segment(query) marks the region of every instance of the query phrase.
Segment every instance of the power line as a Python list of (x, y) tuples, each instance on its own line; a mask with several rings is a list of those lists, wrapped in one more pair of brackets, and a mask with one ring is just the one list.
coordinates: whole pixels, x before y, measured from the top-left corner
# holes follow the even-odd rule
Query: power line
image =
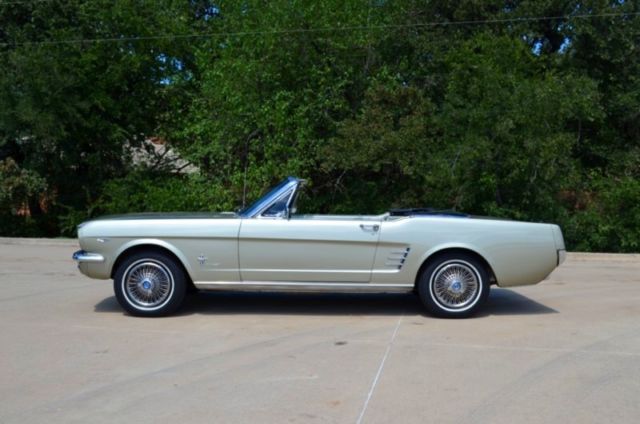
[(47, 2), (54, 1), (52, 0), (32, 0), (28, 1), (0, 1), (0, 6), (3, 5), (8, 5), (27, 4), (31, 4)]
[(0, 43), (0, 46), (58, 45), (68, 44), (114, 42), (145, 41), (151, 40), (176, 39), (210, 38), (232, 36), (273, 35), (285, 35), (307, 33), (342, 32), (410, 28), (448, 26), (468, 26), (475, 25), (509, 23), (571, 19), (587, 19), (605, 17), (616, 17), (639, 16), (640, 12), (626, 12), (622, 13), (609, 13), (551, 16), (523, 17), (496, 19), (435, 22), (436, 21), (410, 24), (395, 24), (371, 26), (355, 26), (287, 29), (254, 31), (220, 32), (192, 34), (164, 34), (144, 36), (114, 37), (58, 40), (31, 41), (15, 43)]

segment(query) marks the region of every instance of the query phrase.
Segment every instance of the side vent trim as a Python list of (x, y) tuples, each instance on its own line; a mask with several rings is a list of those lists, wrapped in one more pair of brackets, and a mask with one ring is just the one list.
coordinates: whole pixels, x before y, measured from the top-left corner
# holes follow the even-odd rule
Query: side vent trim
[(410, 251), (410, 247), (406, 247), (405, 249), (392, 249), (385, 263), (385, 267), (391, 267), (400, 270), (403, 266)]

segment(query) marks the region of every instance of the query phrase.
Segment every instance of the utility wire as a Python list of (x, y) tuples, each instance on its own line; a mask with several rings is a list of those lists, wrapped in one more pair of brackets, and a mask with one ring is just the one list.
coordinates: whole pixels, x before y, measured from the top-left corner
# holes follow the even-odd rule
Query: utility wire
[(10, 5), (27, 4), (31, 4), (47, 2), (54, 1), (52, 0), (32, 0), (28, 1), (0, 1), (0, 6), (3, 5)]
[(55, 40), (32, 41), (13, 43), (0, 43), (0, 46), (58, 45), (67, 44), (113, 42), (120, 42), (173, 39), (213, 38), (217, 37), (236, 36), (269, 35), (284, 35), (308, 33), (342, 32), (349, 31), (363, 31), (383, 29), (392, 29), (449, 26), (468, 26), (473, 25), (509, 23), (571, 19), (588, 19), (604, 17), (618, 17), (639, 16), (640, 12), (625, 12), (623, 13), (608, 13), (550, 16), (526, 17), (480, 20), (428, 22), (409, 24), (397, 24), (366, 26), (355, 26), (312, 28), (282, 29), (255, 31), (220, 32), (192, 34), (166, 34), (143, 36), (132, 36)]

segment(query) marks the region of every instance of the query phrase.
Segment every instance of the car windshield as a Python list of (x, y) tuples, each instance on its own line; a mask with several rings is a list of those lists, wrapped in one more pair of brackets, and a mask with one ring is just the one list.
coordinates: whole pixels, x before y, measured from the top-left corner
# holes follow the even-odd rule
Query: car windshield
[(239, 212), (239, 215), (244, 216), (250, 216), (262, 207), (265, 206), (264, 201), (272, 197), (291, 181), (288, 177), (282, 181), (253, 203)]

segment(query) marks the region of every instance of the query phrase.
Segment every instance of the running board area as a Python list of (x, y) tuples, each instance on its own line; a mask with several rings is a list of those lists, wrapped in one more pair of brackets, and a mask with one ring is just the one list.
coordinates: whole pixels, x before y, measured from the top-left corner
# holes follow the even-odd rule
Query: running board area
[(337, 282), (333, 283), (317, 282), (267, 282), (257, 281), (235, 282), (213, 281), (215, 282), (197, 281), (193, 283), (197, 289), (211, 291), (219, 290), (226, 291), (252, 291), (257, 292), (261, 291), (276, 292), (282, 291), (289, 292), (323, 292), (328, 293), (335, 292), (358, 293), (404, 293), (413, 291), (414, 287), (413, 284), (387, 284), (365, 283), (349, 283)]

